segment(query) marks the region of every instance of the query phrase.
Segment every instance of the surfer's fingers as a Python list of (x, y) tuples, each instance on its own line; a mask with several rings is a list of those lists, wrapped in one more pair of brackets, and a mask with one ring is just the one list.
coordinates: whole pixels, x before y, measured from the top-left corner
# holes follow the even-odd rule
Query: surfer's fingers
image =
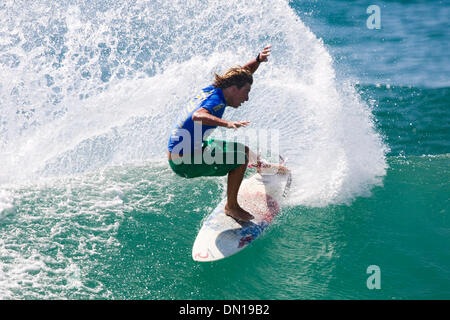
[(267, 46), (262, 50), (261, 55), (266, 56), (270, 55), (271, 50), (271, 46)]
[(270, 57), (270, 53), (260, 53), (260, 61), (263, 62), (269, 61), (268, 60), (269, 55)]
[(236, 126), (239, 127), (243, 126), (244, 127), (248, 125), (249, 123), (249, 121), (238, 121), (240, 122), (235, 122)]
[(229, 127), (230, 128), (235, 129), (235, 130), (242, 126), (243, 125), (239, 122), (235, 121), (234, 123), (233, 121)]
[(267, 45), (269, 46), (264, 47), (262, 51), (261, 51), (258, 56), (260, 62), (264, 62), (268, 61), (268, 56), (270, 55), (271, 49), (271, 45)]

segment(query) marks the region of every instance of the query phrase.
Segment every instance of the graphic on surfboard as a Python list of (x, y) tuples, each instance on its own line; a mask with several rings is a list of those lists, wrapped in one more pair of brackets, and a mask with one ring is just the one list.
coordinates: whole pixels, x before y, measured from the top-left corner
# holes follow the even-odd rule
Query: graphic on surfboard
[(225, 214), (224, 209), (226, 202), (226, 198), (222, 200), (209, 216), (205, 220), (195, 240), (192, 251), (192, 257), (195, 261), (204, 262), (219, 260), (234, 254), (240, 251), (253, 241), (270, 225), (272, 221), (278, 214), (280, 210), (282, 201), (286, 196), (291, 183), (291, 173), (287, 170), (278, 170), (278, 172), (264, 173), (256, 173), (242, 182), (238, 196), (238, 202), (243, 209), (251, 213), (255, 218), (248, 222), (238, 222), (233, 218)]

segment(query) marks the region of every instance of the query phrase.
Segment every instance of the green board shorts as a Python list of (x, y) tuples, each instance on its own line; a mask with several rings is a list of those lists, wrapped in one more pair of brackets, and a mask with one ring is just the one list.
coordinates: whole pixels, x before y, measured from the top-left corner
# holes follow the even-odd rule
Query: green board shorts
[(179, 159), (169, 160), (169, 165), (176, 174), (182, 177), (188, 178), (192, 178), (204, 176), (222, 176), (226, 175), (231, 171), (239, 167), (247, 162), (248, 158), (245, 152), (245, 147), (243, 144), (236, 142), (230, 142), (219, 140), (211, 139), (203, 142), (202, 154), (196, 154), (186, 155)]

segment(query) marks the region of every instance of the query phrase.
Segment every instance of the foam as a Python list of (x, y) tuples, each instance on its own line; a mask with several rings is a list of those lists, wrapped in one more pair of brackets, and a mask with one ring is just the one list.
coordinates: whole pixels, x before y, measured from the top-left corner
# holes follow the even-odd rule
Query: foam
[(214, 72), (222, 72), (232, 65), (243, 64), (265, 45), (272, 44), (273, 52), (269, 63), (262, 65), (256, 74), (249, 101), (237, 110), (226, 110), (225, 119), (250, 120), (252, 128), (280, 130), (280, 152), (289, 158), (289, 165), (293, 172), (292, 205), (325, 206), (332, 203), (348, 203), (357, 196), (368, 194), (374, 185), (380, 184), (387, 166), (385, 159), (386, 148), (374, 127), (370, 110), (350, 84), (337, 81), (331, 57), (323, 44), (302, 22), (285, 1), (266, 2), (262, 1), (211, 1), (207, 3), (192, 1), (138, 1), (131, 3), (111, 2), (106, 8), (100, 3), (59, 4), (55, 6), (48, 2), (24, 9), (10, 0), (6, 5), (17, 17), (10, 16), (3, 27), (1, 41), (3, 53), (13, 56), (17, 64), (1, 63), (0, 68), (8, 82), (3, 81), (0, 86), (2, 135), (0, 142), (0, 183), (33, 180), (44, 176), (67, 175), (87, 172), (113, 165), (146, 161), (160, 161), (164, 156), (168, 132), (179, 111), (193, 94), (210, 83)]
[(73, 297), (85, 299), (101, 296), (107, 298), (109, 293), (101, 282), (89, 276), (89, 272), (103, 259), (114, 253), (120, 245), (116, 237), (126, 206), (120, 198), (124, 196), (129, 186), (111, 181), (100, 172), (95, 175), (74, 176), (62, 179), (49, 178), (35, 185), (29, 184), (21, 187), (15, 186), (15, 213), (8, 216), (8, 221), (2, 224), (2, 236), (0, 240), (0, 299), (61, 299)]

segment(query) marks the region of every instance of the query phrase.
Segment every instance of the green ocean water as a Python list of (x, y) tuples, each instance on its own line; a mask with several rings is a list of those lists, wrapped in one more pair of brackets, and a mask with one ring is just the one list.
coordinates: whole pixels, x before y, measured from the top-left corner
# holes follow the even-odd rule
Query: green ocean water
[[(12, 298), (129, 299), (445, 299), (450, 288), (448, 281), (450, 254), (442, 249), (449, 237), (448, 203), (449, 155), (397, 157), (388, 158), (389, 168), (383, 186), (373, 188), (371, 196), (358, 198), (350, 205), (335, 205), (324, 208), (312, 208), (300, 206), (283, 208), (281, 215), (265, 233), (247, 249), (227, 259), (211, 263), (196, 263), (191, 258), (191, 248), (202, 221), (220, 201), (223, 193), (221, 182), (210, 178), (186, 182), (177, 178), (164, 166), (143, 165), (110, 168), (98, 173), (61, 180), (52, 180), (38, 186), (28, 186), (15, 191), (19, 197), (15, 211), (2, 219), (2, 255), (3, 273), (14, 263), (23, 265), (23, 273), (15, 272), (2, 285), (9, 284)], [(381, 289), (368, 290), (367, 285), (367, 267), (377, 264), (381, 271)]]
[[(389, 162), (391, 166), (383, 187), (375, 188), (371, 197), (358, 199), (349, 206), (333, 206), (321, 209), (302, 207), (285, 208), (277, 222), (257, 241), (247, 250), (225, 260), (208, 264), (195, 264), (188, 254), (203, 216), (209, 213), (211, 204), (217, 203), (213, 197), (202, 197), (192, 205), (187, 204), (182, 210), (171, 209), (168, 205), (167, 212), (173, 210), (173, 218), (162, 215), (133, 216), (133, 221), (124, 225), (118, 232), (118, 237), (124, 244), (120, 256), (125, 255), (129, 259), (110, 268), (111, 274), (123, 274), (119, 281), (110, 281), (110, 290), (122, 292), (127, 287), (129, 291), (120, 298), (130, 297), (156, 299), (396, 299), (444, 299), (450, 288), (449, 283), (441, 280), (449, 277), (450, 255), (442, 250), (442, 244), (447, 242), (449, 237), (448, 200), (449, 187), (444, 181), (450, 179), (449, 156), (431, 157), (392, 158)], [(381, 272), (381, 290), (369, 290), (366, 285), (367, 269), (371, 265), (379, 265)], [(154, 248), (156, 234), (160, 235), (158, 244), (163, 244), (159, 249)], [(170, 220), (183, 220), (182, 224), (172, 226)], [(193, 213), (198, 203), (206, 209)], [(183, 238), (170, 236), (175, 228), (175, 234), (184, 234)], [(129, 271), (126, 276), (121, 271), (125, 269)], [(138, 280), (130, 284), (130, 278)]]
[[(0, 299), (448, 299), (450, 290), (450, 203), (450, 97), (448, 71), (448, 6), (439, 1), (420, 2), (394, 1), (381, 3), (382, 29), (369, 31), (366, 27), (368, 1), (318, 3), (314, 1), (232, 2), (136, 2), (81, 1), (49, 1), (24, 3), (10, 1), (0, 7), (0, 18), (5, 21), (0, 30), (0, 191)], [(258, 70), (249, 100), (240, 110), (226, 110), (224, 119), (251, 121), (253, 128), (279, 130), (280, 149), (293, 173), (293, 185), (280, 215), (258, 240), (241, 252), (226, 259), (210, 263), (197, 263), (191, 259), (191, 249), (202, 222), (225, 196), (226, 178), (181, 179), (171, 171), (165, 159), (168, 131), (189, 97), (225, 67), (254, 57), (254, 52), (269, 42), (274, 46), (270, 62)], [(368, 288), (369, 266), (379, 266), (380, 289)]]

